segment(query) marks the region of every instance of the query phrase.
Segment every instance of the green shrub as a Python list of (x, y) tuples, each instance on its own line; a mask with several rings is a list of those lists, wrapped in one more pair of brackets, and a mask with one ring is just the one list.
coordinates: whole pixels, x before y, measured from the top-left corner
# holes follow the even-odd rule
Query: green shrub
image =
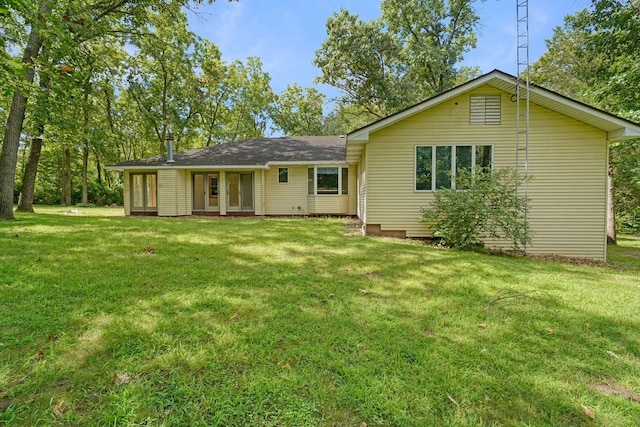
[(422, 209), (423, 221), (432, 224), (434, 228), (434, 237), (440, 237), (448, 247), (469, 248), (483, 245), (484, 240), (490, 238), (510, 240), (513, 250), (520, 250), (531, 242), (531, 234), (526, 218), (529, 201), (521, 192), (526, 178), (519, 177), (513, 169), (503, 169), (491, 172), (479, 172), (472, 176), (469, 172), (463, 171), (456, 176), (456, 181), (466, 183), (465, 190), (445, 189), (434, 192), (434, 201), (431, 207)]

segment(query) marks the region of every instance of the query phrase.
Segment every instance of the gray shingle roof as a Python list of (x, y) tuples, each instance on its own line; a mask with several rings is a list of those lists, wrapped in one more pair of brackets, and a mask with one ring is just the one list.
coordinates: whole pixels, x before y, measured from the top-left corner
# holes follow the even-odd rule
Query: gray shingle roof
[[(346, 145), (346, 138), (338, 136), (304, 136), (300, 137), (262, 138), (222, 144), (179, 152), (174, 155), (175, 162), (170, 166), (175, 167), (202, 166), (264, 166), (269, 163), (286, 162), (293, 162), (308, 163), (332, 161), (341, 162), (345, 161)], [(166, 156), (155, 156), (147, 158), (118, 163), (109, 167), (114, 169), (157, 166), (167, 166)]]

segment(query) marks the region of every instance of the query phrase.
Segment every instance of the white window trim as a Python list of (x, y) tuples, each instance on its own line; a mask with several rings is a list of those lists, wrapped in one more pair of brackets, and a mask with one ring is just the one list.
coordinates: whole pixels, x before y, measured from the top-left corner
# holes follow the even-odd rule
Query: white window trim
[[(279, 167), (277, 168), (277, 172), (276, 179), (278, 184), (284, 184), (282, 185), (289, 184), (290, 180), (289, 181), (290, 173), (289, 168), (287, 167)], [(283, 182), (281, 181), (280, 180), (280, 170), (282, 169), (286, 169), (287, 171), (287, 180)]]
[[(349, 192), (345, 193), (342, 193), (342, 169), (349, 169), (348, 166), (331, 164), (322, 165), (320, 166), (309, 166), (308, 169), (313, 169), (314, 171), (313, 175), (314, 179), (314, 190), (313, 194), (308, 194), (309, 197), (326, 197), (347, 196)], [(338, 194), (318, 194), (317, 183), (317, 168), (338, 168)]]
[[(436, 147), (451, 147), (452, 151), (451, 162), (451, 168), (452, 174), (451, 181), (451, 189), (456, 189), (455, 183), (456, 171), (456, 148), (464, 146), (472, 146), (472, 157), (471, 162), (472, 176), (475, 176), (476, 170), (476, 151), (478, 146), (491, 146), (491, 170), (493, 173), (494, 167), (494, 144), (457, 144), (453, 145), (441, 144), (434, 144), (432, 145), (416, 145), (414, 148), (414, 163), (413, 186), (414, 192), (423, 193), (430, 193), (438, 191), (436, 187), (437, 174), (435, 173), (437, 161), (436, 156)], [(417, 159), (417, 151), (419, 147), (431, 147), (432, 151), (432, 164), (431, 189), (425, 190), (420, 190), (416, 189), (417, 168), (418, 168)]]

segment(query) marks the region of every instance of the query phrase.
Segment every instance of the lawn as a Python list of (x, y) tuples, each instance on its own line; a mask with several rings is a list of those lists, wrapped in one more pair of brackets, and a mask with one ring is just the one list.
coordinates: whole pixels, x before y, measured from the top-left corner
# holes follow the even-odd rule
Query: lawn
[(640, 238), (622, 237), (620, 246), (611, 249), (611, 265), (589, 266), (439, 249), (407, 240), (365, 238), (346, 232), (344, 219), (189, 219), (123, 218), (121, 210), (83, 209), (77, 214), (66, 214), (63, 208), (50, 208), (39, 214), (18, 214), (16, 221), (0, 223), (0, 424), (26, 425), (413, 426), (500, 426), (507, 425), (640, 426)]

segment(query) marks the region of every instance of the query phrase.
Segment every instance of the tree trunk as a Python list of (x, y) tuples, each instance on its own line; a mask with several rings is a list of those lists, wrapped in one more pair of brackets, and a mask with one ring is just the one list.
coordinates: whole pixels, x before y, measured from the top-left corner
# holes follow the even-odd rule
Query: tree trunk
[(607, 202), (608, 212), (607, 219), (607, 242), (610, 244), (617, 244), (616, 227), (615, 215), (614, 192), (613, 167), (610, 163), (608, 170), (607, 185), (607, 195), (608, 193)]
[[(17, 165), (19, 144), (25, 116), (28, 98), (27, 93), (28, 89), (16, 89), (14, 93), (12, 102), (7, 119), (4, 138), (0, 155), (0, 220), (7, 220), (14, 219), (13, 208), (16, 169)], [(23, 53), (22, 62), (25, 74), (22, 83), (27, 88), (33, 83), (35, 72), (34, 63), (39, 54), (43, 41), (39, 33), (39, 28), (37, 24), (32, 27), (27, 44)], [(39, 9), (38, 13), (41, 18), (50, 13), (52, 1), (44, 1)]]
[(82, 181), (82, 203), (86, 205), (88, 202), (88, 173), (89, 153), (89, 149), (88, 142), (86, 142), (83, 149), (83, 158)]
[(71, 158), (71, 154), (68, 148), (64, 150), (63, 180), (63, 184), (62, 189), (63, 193), (62, 197), (64, 206), (70, 206), (72, 203), (72, 181)]
[(29, 155), (24, 172), (22, 184), (22, 188), (19, 199), (17, 210), (21, 212), (26, 212), (33, 213), (34, 211), (33, 207), (35, 184), (37, 173), (37, 169), (43, 144), (41, 135), (32, 139), (29, 151)]

